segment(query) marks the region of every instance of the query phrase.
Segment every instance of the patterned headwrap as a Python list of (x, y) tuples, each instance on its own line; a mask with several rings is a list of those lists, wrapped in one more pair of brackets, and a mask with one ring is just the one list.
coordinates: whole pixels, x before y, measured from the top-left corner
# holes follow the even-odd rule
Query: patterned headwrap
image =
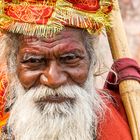
[(63, 26), (70, 26), (72, 27), (85, 29), (92, 33), (100, 32), (102, 27), (108, 27), (110, 26), (109, 17), (108, 19), (109, 14), (113, 7), (112, 0), (0, 0), (0, 29), (16, 33), (24, 34), (24, 35), (49, 37), (52, 36), (60, 31), (65, 27)]

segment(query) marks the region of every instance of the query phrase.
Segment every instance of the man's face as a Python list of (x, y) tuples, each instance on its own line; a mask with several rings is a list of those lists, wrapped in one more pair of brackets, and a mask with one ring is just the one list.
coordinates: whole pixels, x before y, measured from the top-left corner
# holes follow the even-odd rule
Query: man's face
[(89, 67), (89, 58), (88, 56), (82, 40), (81, 33), (79, 30), (75, 30), (69, 29), (67, 30), (62, 32), (58, 35), (53, 38), (47, 39), (42, 39), (30, 37), (23, 37), (21, 45), (18, 52), (17, 59), (17, 73), (20, 81), (24, 88), (28, 89), (32, 87), (35, 87), (39, 85), (44, 85), (53, 89), (58, 88), (63, 85), (69, 84), (72, 85), (74, 84), (82, 86), (85, 81), (87, 78)]
[(53, 38), (46, 39), (42, 39), (34, 37), (26, 37), (28, 36), (21, 37), (19, 49), (17, 56), (17, 62), (16, 74), (13, 80), (11, 78), (11, 85), (9, 86), (12, 89), (10, 94), (14, 94), (16, 98), (11, 110), (10, 119), (9, 117), (8, 125), (12, 131), (14, 136), (15, 136), (15, 140), (32, 140), (30, 139), (39, 140), (84, 140), (92, 140), (97, 135), (93, 133), (97, 129), (97, 125), (98, 119), (97, 112), (101, 112), (102, 108), (102, 100), (95, 90), (93, 82), (93, 75), (91, 70), (89, 56), (85, 48), (83, 38), (81, 34), (81, 30), (75, 30), (68, 27), (66, 30), (57, 35)]

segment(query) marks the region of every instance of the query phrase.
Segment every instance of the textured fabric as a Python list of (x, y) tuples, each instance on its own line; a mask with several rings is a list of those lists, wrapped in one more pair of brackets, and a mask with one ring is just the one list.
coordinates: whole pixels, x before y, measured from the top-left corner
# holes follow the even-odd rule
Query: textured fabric
[(136, 81), (140, 82), (140, 68), (135, 60), (134, 60), (130, 58), (121, 58), (114, 62), (113, 66), (112, 64), (112, 70), (114, 71), (109, 72), (109, 74), (106, 80), (107, 81), (109, 82), (106, 82), (104, 88), (109, 89), (110, 89), (116, 92), (117, 91), (118, 93), (118, 86), (121, 81), (126, 80), (138, 80)]

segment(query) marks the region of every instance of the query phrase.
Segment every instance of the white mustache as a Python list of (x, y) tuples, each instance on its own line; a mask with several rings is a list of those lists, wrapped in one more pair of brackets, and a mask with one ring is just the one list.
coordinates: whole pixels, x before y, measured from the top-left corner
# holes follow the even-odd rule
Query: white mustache
[[(71, 85), (73, 86), (68, 85), (62, 86), (56, 89), (52, 89), (48, 87), (44, 86), (41, 86), (33, 88), (28, 91), (27, 91), (25, 95), (29, 94), (27, 95), (30, 96), (33, 100), (35, 102), (42, 100), (50, 96), (55, 96), (67, 98), (72, 99), (79, 100), (77, 99), (80, 95), (81, 98), (82, 94), (81, 96), (81, 89), (84, 93), (85, 92), (86, 95), (87, 93), (84, 89), (76, 85)], [(87, 97), (89, 100), (88, 96), (87, 94), (87, 96)]]

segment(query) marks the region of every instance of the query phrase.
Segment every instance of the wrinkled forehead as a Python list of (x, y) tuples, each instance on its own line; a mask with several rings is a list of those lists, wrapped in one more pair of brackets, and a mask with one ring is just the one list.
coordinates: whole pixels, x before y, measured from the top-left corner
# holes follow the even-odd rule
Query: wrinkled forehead
[(42, 41), (47, 43), (51, 43), (59, 40), (65, 40), (69, 39), (73, 40), (77, 41), (75, 40), (83, 42), (84, 33), (87, 32), (81, 29), (77, 28), (66, 27), (66, 28), (57, 34), (55, 36), (46, 38), (33, 36), (29, 36), (21, 35), (19, 39), (20, 39), (21, 42), (30, 43), (38, 41)]

